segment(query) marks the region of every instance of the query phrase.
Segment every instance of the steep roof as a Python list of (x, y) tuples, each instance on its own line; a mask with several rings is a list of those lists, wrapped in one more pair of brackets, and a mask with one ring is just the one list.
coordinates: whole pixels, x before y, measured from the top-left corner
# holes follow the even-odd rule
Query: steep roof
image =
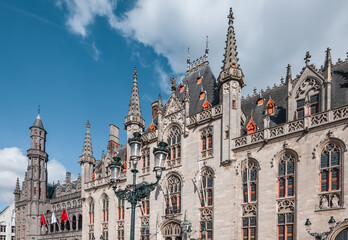
[(38, 114), (36, 119), (32, 127), (37, 127), (43, 130), (45, 130), (41, 119), (39, 114)]
[[(207, 99), (212, 106), (213, 106), (219, 103), (219, 98), (218, 100), (219, 95), (216, 89), (217, 85), (217, 81), (207, 61), (188, 72), (187, 72), (182, 81), (178, 86), (176, 91), (176, 95), (181, 102), (184, 101), (185, 94), (185, 90), (180, 92), (180, 87), (188, 84), (190, 101), (189, 110), (189, 115), (192, 115), (202, 111), (203, 109), (203, 102)], [(200, 98), (200, 94), (204, 92), (206, 97)], [(202, 78), (201, 82), (197, 84), (197, 80), (201, 77)]]
[(348, 60), (347, 58), (344, 62), (340, 62), (335, 65), (332, 66), (332, 86), (331, 90), (332, 94), (331, 93), (332, 98), (331, 103), (331, 108), (335, 108), (348, 104)]
[[(255, 95), (242, 100), (242, 110), (246, 118), (242, 131), (242, 134), (246, 133), (246, 127), (252, 115), (253, 115), (252, 119), (253, 119), (257, 126), (257, 130), (260, 130), (264, 128), (263, 120), (267, 109), (266, 105), (271, 97), (275, 104), (275, 110), (274, 114), (270, 115), (270, 127), (272, 127), (286, 122), (287, 96), (287, 86), (283, 84), (277, 87), (275, 87), (260, 94)], [(263, 99), (263, 104), (258, 105), (257, 101), (261, 98)]]

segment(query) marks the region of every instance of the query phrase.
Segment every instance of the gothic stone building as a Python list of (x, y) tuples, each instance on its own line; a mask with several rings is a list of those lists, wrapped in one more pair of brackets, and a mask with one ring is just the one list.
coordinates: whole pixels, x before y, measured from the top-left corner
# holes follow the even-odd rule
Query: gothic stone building
[[(16, 228), (15, 239), (20, 240), (57, 239), (66, 239), (73, 240), (81, 239), (82, 221), (81, 177), (79, 176), (77, 180), (71, 182), (71, 177), (70, 173), (66, 172), (66, 179), (64, 184), (59, 183), (52, 185), (47, 183), (47, 169), (48, 155), (45, 151), (46, 137), (47, 133), (44, 128), (39, 114), (34, 123), (30, 128), (30, 135), (31, 143), (30, 148), (27, 152), (28, 161), (28, 165), (24, 180), (22, 184), (22, 189), (20, 188), (19, 179), (17, 179), (16, 187), (14, 191), (15, 201), (15, 220)], [(64, 222), (60, 222), (60, 216), (64, 208), (68, 213), (69, 221)], [(52, 211), (58, 220), (58, 223), (50, 225), (51, 221)], [(44, 213), (48, 226), (42, 226), (40, 219)]]
[[(322, 68), (318, 69), (310, 62), (310, 53), (306, 54), (304, 67), (298, 76), (292, 78), (291, 65), (287, 67), (286, 78), (278, 85), (247, 97), (243, 99), (241, 92), (245, 84), (243, 71), (238, 62), (232, 10), (230, 10), (225, 51), (222, 70), (216, 79), (208, 63), (208, 47), (203, 57), (192, 62), (187, 58), (187, 71), (182, 81), (177, 85), (172, 80), (172, 95), (163, 105), (160, 97), (152, 105), (152, 122), (145, 126), (140, 107), (137, 72), (133, 72), (133, 83), (128, 114), (125, 119), (126, 138), (131, 138), (134, 132), (142, 132), (143, 145), (141, 160), (138, 164), (138, 183), (142, 181), (151, 182), (155, 181), (153, 150), (161, 140), (167, 142), (170, 153), (166, 162), (166, 168), (158, 185), (149, 198), (142, 201), (136, 210), (136, 239), (177, 240), (184, 239), (181, 223), (186, 219), (192, 223), (190, 239), (220, 240), (225, 239), (241, 240), (292, 239), (303, 240), (315, 239), (306, 232), (305, 223), (308, 218), (312, 223), (312, 233), (329, 231), (329, 220), (332, 215), (336, 221), (327, 239), (334, 240), (348, 239), (348, 213), (346, 206), (348, 188), (347, 179), (348, 163), (346, 165), (348, 137), (347, 133), (348, 105), (348, 59), (333, 64), (329, 48)], [(117, 199), (109, 183), (110, 174), (109, 165), (115, 153), (122, 158), (124, 167), (118, 188), (123, 189), (132, 183), (129, 159), (130, 150), (127, 145), (119, 146), (117, 126), (111, 125), (107, 151), (98, 162), (93, 157), (89, 123), (81, 160), (82, 239), (128, 239), (130, 230), (130, 204)], [(145, 222), (149, 229), (143, 228)]]

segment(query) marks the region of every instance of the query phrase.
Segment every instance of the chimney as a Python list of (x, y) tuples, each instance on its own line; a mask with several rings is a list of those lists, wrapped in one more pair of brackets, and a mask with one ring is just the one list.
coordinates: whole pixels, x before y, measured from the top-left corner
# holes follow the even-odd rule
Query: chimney
[(152, 103), (152, 120), (155, 118), (158, 112), (158, 110), (159, 106), (158, 101), (156, 101)]
[(66, 183), (70, 183), (71, 181), (71, 173), (70, 172), (66, 172)]
[(114, 150), (114, 149), (119, 147), (119, 128), (113, 124), (110, 124), (110, 132), (108, 144), (108, 150), (111, 154)]

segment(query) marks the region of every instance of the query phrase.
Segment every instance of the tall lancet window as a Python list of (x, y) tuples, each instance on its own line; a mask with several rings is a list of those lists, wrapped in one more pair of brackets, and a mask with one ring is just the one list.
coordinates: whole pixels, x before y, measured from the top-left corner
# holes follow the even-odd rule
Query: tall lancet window
[(170, 152), (168, 156), (168, 160), (167, 162), (169, 167), (179, 166), (181, 163), (181, 131), (179, 127), (177, 126), (173, 126), (168, 133), (167, 141)]
[(258, 175), (259, 165), (257, 161), (253, 159), (247, 158), (242, 169), (242, 194), (243, 192), (242, 201), (242, 214), (243, 212), (242, 221), (242, 240), (257, 240), (257, 208), (258, 206), (257, 201)]
[(295, 155), (289, 152), (285, 152), (287, 153), (282, 154), (279, 160), (278, 167), (278, 193), (277, 204), (278, 208), (277, 213), (277, 240), (294, 240), (295, 204), (295, 165), (296, 159)]
[(103, 197), (102, 204), (102, 222), (108, 222), (109, 218), (109, 199), (106, 195)]
[(181, 181), (179, 177), (175, 175), (172, 175), (167, 178), (167, 180), (164, 180), (165, 190), (166, 194), (165, 195), (166, 206), (165, 211), (166, 215), (176, 214), (181, 213)]
[(344, 179), (341, 175), (342, 171), (342, 151), (338, 144), (332, 143), (328, 143), (323, 149), (321, 153), (320, 164), (320, 209), (339, 208), (342, 204), (341, 195), (342, 183), (341, 179)]
[(200, 235), (202, 240), (212, 240), (213, 238), (213, 208), (214, 198), (213, 200), (214, 193), (213, 189), (214, 185), (214, 173), (211, 169), (207, 168), (205, 168), (201, 171), (200, 176), (200, 195), (201, 207), (200, 212), (201, 210), (200, 219), (200, 226), (201, 224)]
[(94, 200), (92, 199), (89, 204), (89, 224), (94, 224), (94, 205), (95, 207), (94, 203)]

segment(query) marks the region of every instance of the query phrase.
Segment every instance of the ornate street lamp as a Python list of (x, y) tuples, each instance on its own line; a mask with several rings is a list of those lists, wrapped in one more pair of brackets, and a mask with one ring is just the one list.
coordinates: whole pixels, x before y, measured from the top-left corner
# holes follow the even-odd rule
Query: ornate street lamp
[(305, 224), (306, 229), (309, 234), (314, 237), (318, 240), (326, 240), (336, 226), (336, 222), (333, 216), (331, 216), (328, 222), (330, 231), (319, 233), (312, 233), (311, 230), (311, 223), (309, 219), (307, 217)]
[(188, 238), (188, 234), (193, 231), (191, 229), (192, 225), (190, 221), (189, 222), (186, 216), (186, 211), (185, 214), (184, 221), (181, 222), (180, 225), (181, 228), (183, 233), (184, 240), (187, 240)]
[(158, 148), (154, 148), (153, 152), (155, 156), (155, 163), (154, 170), (156, 173), (156, 182), (152, 183), (143, 182), (137, 185), (136, 182), (136, 175), (138, 172), (137, 168), (137, 164), (141, 157), (141, 149), (142, 143), (141, 134), (136, 131), (133, 135), (134, 137), (128, 140), (130, 147), (130, 159), (133, 166), (131, 170), (133, 174), (133, 184), (131, 185), (131, 189), (127, 188), (123, 190), (117, 190), (117, 182), (119, 181), (119, 177), (122, 170), (122, 164), (120, 158), (114, 156), (114, 160), (109, 166), (111, 170), (111, 174), (110, 181), (113, 185), (113, 189), (117, 197), (122, 200), (126, 200), (131, 203), (131, 221), (130, 240), (134, 240), (135, 216), (135, 209), (138, 202), (142, 199), (148, 197), (155, 188), (159, 181), (162, 175), (162, 171), (165, 170), (165, 160), (170, 151), (167, 148), (167, 143), (163, 142), (160, 142)]

